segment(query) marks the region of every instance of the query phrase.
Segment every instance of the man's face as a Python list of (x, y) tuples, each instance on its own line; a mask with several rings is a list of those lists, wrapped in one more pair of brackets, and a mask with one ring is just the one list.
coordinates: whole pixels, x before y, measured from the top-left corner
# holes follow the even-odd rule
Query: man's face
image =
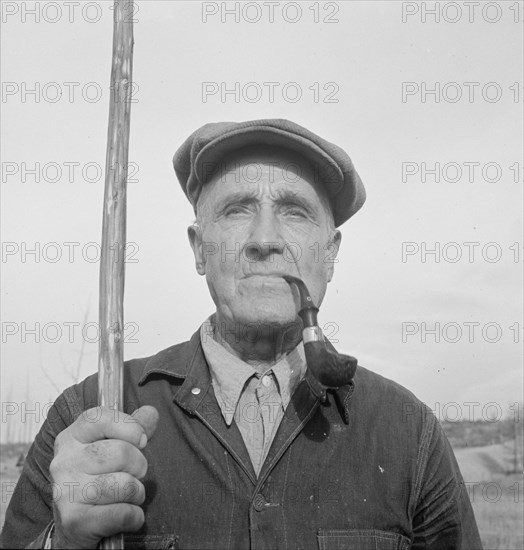
[(320, 305), (333, 272), (333, 262), (338, 251), (340, 233), (333, 228), (326, 201), (319, 195), (323, 191), (315, 181), (311, 168), (301, 158), (258, 148), (256, 153), (251, 150), (230, 157), (216, 176), (204, 186), (197, 208), (198, 227), (189, 227), (189, 234), (199, 274), (205, 274), (211, 295), (217, 307), (217, 321), (242, 325), (253, 324), (288, 325), (296, 321), (297, 306), (291, 289), (281, 275), (294, 275), (304, 280), (316, 304)]

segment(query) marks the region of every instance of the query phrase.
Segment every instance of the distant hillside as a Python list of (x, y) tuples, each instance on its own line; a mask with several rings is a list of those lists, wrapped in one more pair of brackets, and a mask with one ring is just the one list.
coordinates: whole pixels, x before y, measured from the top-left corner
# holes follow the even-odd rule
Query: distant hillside
[(0, 444), (0, 455), (3, 463), (8, 461), (14, 458), (18, 458), (21, 454), (26, 455), (28, 451), (31, 444), (29, 443), (12, 443), (8, 444)]
[[(515, 422), (512, 418), (496, 421), (498, 422), (477, 421), (473, 422), (467, 421), (461, 421), (453, 422), (445, 421), (441, 422), (444, 430), (451, 444), (454, 448), (473, 447), (478, 447), (503, 443), (515, 439)], [(522, 421), (517, 426), (519, 434), (519, 440), (522, 441)]]

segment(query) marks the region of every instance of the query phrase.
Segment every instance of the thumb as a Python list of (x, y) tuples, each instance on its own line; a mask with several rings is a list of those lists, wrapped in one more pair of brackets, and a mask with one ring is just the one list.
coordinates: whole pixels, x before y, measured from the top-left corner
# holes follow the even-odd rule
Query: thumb
[[(159, 413), (155, 407), (147, 405), (145, 405), (134, 411), (131, 416), (142, 426), (146, 435), (148, 441), (152, 436), (156, 429), (159, 417)], [(143, 443), (143, 445), (141, 440), (140, 448), (143, 448), (147, 442)]]

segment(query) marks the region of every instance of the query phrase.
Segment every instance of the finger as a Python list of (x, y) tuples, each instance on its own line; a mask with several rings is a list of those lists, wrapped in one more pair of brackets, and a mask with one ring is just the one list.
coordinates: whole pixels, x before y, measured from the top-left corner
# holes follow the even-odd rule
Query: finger
[(128, 442), (137, 447), (144, 445), (147, 440), (147, 436), (141, 424), (128, 414), (103, 407), (96, 407), (84, 411), (71, 426), (71, 436), (81, 443), (90, 443), (104, 439), (120, 439)]
[(92, 533), (98, 538), (109, 537), (124, 532), (133, 532), (138, 530), (143, 524), (145, 519), (143, 510), (138, 506), (126, 503), (112, 504), (98, 506), (94, 506), (87, 512), (83, 518), (82, 531)]
[(129, 474), (122, 472), (103, 474), (96, 476), (89, 476), (90, 480), (83, 484), (81, 490), (81, 504), (94, 505), (98, 506), (103, 505), (121, 503), (128, 503), (138, 505), (142, 504), (145, 499), (145, 489), (143, 484), (138, 480)]
[(146, 405), (136, 410), (132, 415), (133, 419), (135, 419), (143, 428), (146, 434), (148, 440), (150, 439), (154, 433), (156, 429), (159, 418), (159, 414), (156, 408), (152, 406)]
[(114, 439), (105, 439), (84, 445), (75, 463), (78, 470), (93, 475), (117, 472), (126, 472), (141, 480), (146, 474), (148, 465), (145, 457), (139, 449), (126, 441)]

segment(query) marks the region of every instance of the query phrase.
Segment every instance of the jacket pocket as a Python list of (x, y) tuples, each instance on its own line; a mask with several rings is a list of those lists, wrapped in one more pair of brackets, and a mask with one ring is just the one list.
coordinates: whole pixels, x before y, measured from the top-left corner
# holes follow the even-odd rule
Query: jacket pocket
[(127, 550), (178, 550), (178, 537), (170, 534), (164, 535), (155, 535), (133, 534), (124, 534), (124, 548)]
[(331, 530), (319, 529), (317, 536), (319, 550), (408, 550), (411, 546), (411, 540), (397, 533), (373, 529), (345, 530)]

